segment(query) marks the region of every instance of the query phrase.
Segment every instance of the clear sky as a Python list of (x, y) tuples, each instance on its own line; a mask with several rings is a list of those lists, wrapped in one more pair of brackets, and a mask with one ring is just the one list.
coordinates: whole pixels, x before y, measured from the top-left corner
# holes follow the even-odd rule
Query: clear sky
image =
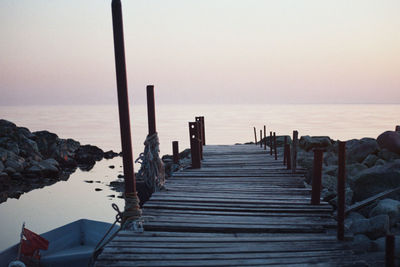
[[(252, 103), (400, 103), (400, 0), (394, 0), (290, 0), (124, 0), (123, 7), (129, 93), (134, 103), (145, 103), (145, 84), (155, 84), (158, 103), (225, 103), (247, 104)], [(116, 93), (110, 1), (98, 0), (0, 0), (0, 105), (51, 104), (99, 104), (116, 103)]]

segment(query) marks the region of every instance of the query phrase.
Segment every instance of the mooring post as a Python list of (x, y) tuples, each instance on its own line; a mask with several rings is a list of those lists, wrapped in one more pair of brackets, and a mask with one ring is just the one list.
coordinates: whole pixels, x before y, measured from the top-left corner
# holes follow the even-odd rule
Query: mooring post
[(149, 136), (150, 136), (156, 133), (156, 124), (155, 105), (154, 90), (154, 86), (152, 85), (147, 85), (146, 92), (147, 90), (147, 103), (148, 123), (148, 132)]
[(291, 162), (290, 157), (291, 153), (290, 148), (290, 144), (286, 144), (285, 147), (286, 147), (285, 151), (286, 149), (286, 156), (287, 170), (290, 170), (291, 168)]
[(201, 164), (200, 145), (200, 141), (198, 137), (198, 130), (199, 126), (198, 122), (189, 122), (189, 128), (190, 142), (191, 150), (192, 168), (194, 169), (201, 168)]
[(400, 125), (399, 125), (395, 127), (395, 131), (398, 132), (400, 132)]
[(260, 146), (262, 149), (262, 131), (260, 128)]
[(294, 130), (293, 133), (292, 151), (291, 156), (292, 173), (294, 174), (296, 172), (297, 164), (297, 151), (298, 135), (298, 131)]
[(197, 134), (199, 141), (200, 139), (201, 146), (200, 144), (200, 149), (201, 161), (203, 158), (203, 132), (202, 130), (203, 126), (202, 122), (201, 117), (195, 117), (195, 120), (198, 124), (199, 125), (198, 130), (198, 136)]
[(287, 157), (287, 145), (286, 147), (287, 143), (287, 136), (284, 136), (284, 145), (283, 160), (283, 165), (286, 165)]
[(200, 118), (202, 125), (202, 145), (204, 146), (206, 145), (205, 138), (205, 125), (204, 116), (200, 116)]
[(270, 147), (270, 155), (274, 154), (272, 152), (273, 147), (272, 144), (272, 131), (270, 131), (269, 145)]
[(255, 143), (256, 146), (257, 144), (257, 140), (256, 127), (253, 127), (254, 131)]
[[(115, 60), (118, 100), (121, 141), (123, 162), (125, 201), (125, 209), (122, 221), (123, 223), (128, 219), (136, 219), (140, 217), (141, 213), (139, 202), (140, 201), (137, 195), (136, 188), (136, 181), (134, 171), (132, 148), (130, 123), (129, 106), (127, 85), (125, 55), (124, 46), (123, 23), (121, 5), (120, 0), (112, 0), (112, 12), (113, 30), (114, 46)], [(132, 199), (134, 204), (127, 205), (128, 201), (126, 200), (129, 198), (129, 203), (132, 203)]]
[(387, 234), (386, 236), (386, 240), (385, 256), (385, 266), (388, 267), (394, 267), (395, 265), (395, 236), (392, 234)]
[(277, 143), (276, 136), (276, 132), (273, 132), (274, 149), (274, 152), (275, 160), (279, 159), (277, 157)]
[(338, 170), (337, 193), (338, 198), (337, 223), (337, 236), (338, 240), (344, 240), (344, 231), (345, 209), (345, 173), (346, 165), (345, 161), (346, 147), (346, 142), (343, 142), (339, 141), (338, 158)]
[(320, 203), (321, 186), (322, 170), (323, 150), (319, 148), (313, 149), (314, 153), (313, 169), (312, 184), (312, 192), (311, 205), (319, 205)]
[(264, 125), (264, 141), (263, 139), (264, 143), (263, 141), (264, 145), (264, 150), (266, 150), (266, 145), (267, 147), (266, 142), (266, 125)]
[(179, 145), (178, 141), (174, 141), (172, 142), (173, 154), (173, 163), (175, 164), (179, 164)]

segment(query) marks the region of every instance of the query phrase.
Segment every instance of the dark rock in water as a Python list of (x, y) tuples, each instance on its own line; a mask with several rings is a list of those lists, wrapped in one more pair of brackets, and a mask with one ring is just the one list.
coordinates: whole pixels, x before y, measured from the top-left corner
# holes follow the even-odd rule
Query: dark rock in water
[(111, 159), (115, 157), (119, 156), (119, 154), (111, 150), (109, 151), (104, 152), (104, 158), (107, 159)]
[(124, 175), (120, 174), (116, 177), (120, 178), (124, 178)]
[(378, 136), (377, 141), (378, 144), (381, 149), (386, 149), (390, 151), (400, 155), (400, 132), (391, 131), (387, 131)]
[(384, 191), (395, 188), (400, 186), (400, 160), (395, 160), (394, 162), (388, 163), (381, 165), (371, 167), (362, 171), (356, 176), (353, 179), (353, 186), (354, 196), (353, 201), (360, 201), (367, 198)]
[(110, 165), (109, 167), (110, 169), (114, 169), (116, 167), (114, 165)]
[(48, 131), (36, 131), (38, 132), (33, 132), (34, 137), (35, 136), (34, 140), (36, 143), (41, 154), (42, 155), (46, 158), (48, 158), (52, 156), (54, 150), (55, 150), (57, 143), (59, 139), (57, 135)]
[(99, 148), (95, 146), (89, 145), (84, 145), (75, 151), (75, 159), (81, 169), (85, 170), (89, 170), (93, 167), (95, 163), (103, 158), (103, 151)]
[(89, 183), (93, 183), (93, 180), (86, 180), (83, 182)]
[(346, 160), (348, 164), (355, 163), (360, 163), (371, 154), (376, 154), (379, 152), (379, 148), (378, 144), (375, 139), (371, 138), (363, 138), (359, 140), (355, 139), (350, 140), (346, 142)]
[(299, 147), (307, 151), (310, 151), (311, 149), (318, 148), (326, 148), (332, 145), (332, 141), (329, 137), (325, 136), (312, 136), (314, 137), (306, 136), (302, 136), (299, 141)]
[(104, 189), (99, 188), (95, 188), (95, 191), (102, 191)]

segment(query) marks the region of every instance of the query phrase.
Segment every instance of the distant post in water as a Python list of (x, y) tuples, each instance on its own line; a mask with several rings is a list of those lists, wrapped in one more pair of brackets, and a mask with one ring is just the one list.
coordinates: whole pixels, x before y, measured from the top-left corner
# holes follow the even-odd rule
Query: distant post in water
[(274, 141), (273, 139), (274, 143), (274, 152), (275, 160), (277, 160), (277, 145), (276, 134), (277, 133), (273, 132), (273, 137)]
[(136, 181), (134, 171), (131, 137), (130, 121), (128, 96), (126, 72), (125, 53), (124, 46), (123, 23), (121, 5), (120, 0), (112, 0), (112, 16), (113, 26), (114, 48), (116, 73), (118, 100), (119, 115), (121, 139), (122, 153), (123, 161), (125, 201), (125, 209), (123, 214), (122, 223), (129, 219), (133, 219), (134, 220), (140, 217), (141, 213), (138, 196), (136, 190)]
[(345, 161), (346, 147), (346, 142), (343, 142), (339, 141), (338, 160), (338, 172), (337, 193), (338, 199), (337, 222), (337, 236), (338, 240), (344, 240), (344, 230), (345, 208), (345, 173), (346, 165)]
[(260, 128), (260, 146), (262, 149), (262, 131)]
[(173, 163), (175, 164), (179, 164), (179, 146), (178, 141), (174, 141), (172, 142), (173, 154)]
[(285, 151), (286, 149), (286, 156), (287, 170), (290, 170), (291, 168), (291, 162), (290, 157), (291, 153), (290, 148), (290, 144), (286, 144), (285, 147), (286, 147)]
[(257, 140), (256, 127), (253, 127), (254, 131), (255, 143), (256, 146), (257, 144)]
[(269, 141), (270, 151), (270, 155), (272, 155), (272, 131), (270, 131), (270, 137)]
[(315, 148), (314, 151), (313, 171), (312, 182), (312, 193), (311, 204), (314, 205), (319, 205), (320, 203), (321, 186), (322, 170), (323, 150), (319, 148)]
[(296, 172), (297, 164), (297, 153), (298, 135), (298, 131), (294, 130), (293, 133), (292, 151), (291, 155), (292, 173), (294, 173)]
[(284, 136), (284, 149), (283, 156), (284, 154), (283, 159), (283, 165), (286, 165), (287, 157), (287, 146), (286, 148), (287, 142), (287, 136)]
[(390, 267), (395, 267), (395, 236), (392, 234), (388, 234), (387, 236), (386, 234), (386, 239), (385, 246), (386, 244), (385, 251), (385, 266)]
[(266, 141), (267, 143), (266, 138), (266, 127), (264, 124), (264, 150), (266, 150), (266, 145), (267, 147)]
[(200, 144), (201, 146), (200, 140), (198, 137), (199, 127), (199, 123), (197, 122), (189, 122), (189, 128), (190, 142), (191, 150), (192, 168), (194, 169), (201, 168), (201, 163)]

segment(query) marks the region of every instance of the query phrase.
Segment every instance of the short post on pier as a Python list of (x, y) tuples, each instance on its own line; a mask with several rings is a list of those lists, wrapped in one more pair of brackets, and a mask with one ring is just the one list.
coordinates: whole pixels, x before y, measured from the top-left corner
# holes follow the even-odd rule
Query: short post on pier
[(283, 148), (284, 146), (283, 157), (283, 165), (286, 165), (287, 157), (287, 145), (286, 147), (287, 143), (287, 136), (284, 136), (284, 144)]
[(204, 116), (200, 116), (200, 118), (202, 125), (202, 130), (201, 128), (202, 132), (202, 145), (204, 146), (206, 145), (205, 136), (205, 123)]
[(253, 127), (254, 131), (255, 145), (257, 145), (257, 140), (256, 127)]
[(319, 148), (315, 148), (314, 151), (313, 171), (312, 182), (312, 192), (311, 205), (319, 205), (320, 203), (321, 187), (322, 169), (323, 151), (323, 150)]
[(290, 158), (291, 152), (290, 144), (286, 144), (285, 146), (286, 156), (287, 170), (291, 170), (291, 162)]
[(200, 141), (201, 142), (200, 149), (201, 161), (203, 158), (203, 130), (202, 132), (203, 124), (201, 118), (202, 117), (195, 117), (195, 120), (198, 124), (199, 125), (198, 130), (198, 138)]
[(262, 149), (262, 131), (260, 128), (260, 146)]
[(173, 156), (173, 163), (178, 165), (179, 163), (179, 145), (178, 141), (174, 141), (172, 142)]
[(266, 150), (267, 143), (266, 140), (266, 125), (264, 125), (264, 137), (263, 142), (264, 140), (263, 144), (264, 142), (264, 150)]
[(277, 157), (277, 143), (276, 136), (276, 132), (273, 132), (273, 136), (274, 148), (274, 152), (275, 160), (279, 159)]
[(296, 172), (297, 164), (297, 154), (298, 136), (298, 131), (294, 129), (293, 134), (292, 150), (291, 157), (292, 173), (294, 174)]
[(386, 234), (385, 251), (385, 266), (388, 267), (395, 267), (395, 236), (392, 234), (388, 234), (387, 236)]
[(270, 147), (270, 155), (273, 155), (273, 151), (272, 138), (272, 131), (270, 131), (269, 145)]
[(201, 141), (198, 137), (199, 129), (199, 123), (197, 122), (189, 122), (189, 126), (190, 144), (191, 150), (192, 168), (195, 169), (201, 168), (201, 156), (200, 151)]
[(345, 162), (346, 146), (346, 142), (343, 142), (339, 141), (338, 160), (338, 170), (337, 193), (338, 197), (337, 220), (337, 236), (338, 240), (344, 240), (344, 230), (345, 208), (345, 172), (346, 166)]

